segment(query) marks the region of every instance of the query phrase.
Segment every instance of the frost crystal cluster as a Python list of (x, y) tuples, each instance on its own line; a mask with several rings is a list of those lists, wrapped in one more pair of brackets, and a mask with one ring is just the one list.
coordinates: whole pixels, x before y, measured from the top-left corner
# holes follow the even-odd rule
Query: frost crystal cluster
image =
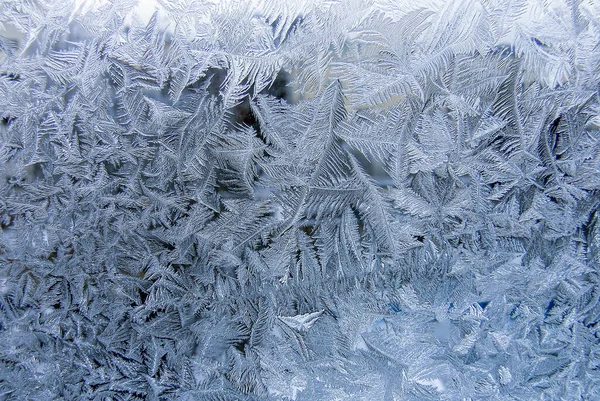
[(419, 0), (278, 0), (118, 1), (3, 0), (0, 9), (0, 400), (600, 400), (600, 3), (590, 0)]

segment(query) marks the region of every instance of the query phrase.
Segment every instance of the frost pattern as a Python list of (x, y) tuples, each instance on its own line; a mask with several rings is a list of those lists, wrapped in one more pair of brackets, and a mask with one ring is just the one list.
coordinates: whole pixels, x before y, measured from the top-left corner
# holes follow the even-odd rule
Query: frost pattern
[(381, 0), (156, 2), (10, 1), (0, 2), (0, 400), (321, 400), (596, 399), (600, 393), (600, 227), (598, 209), (600, 201), (600, 7), (596, 1), (537, 1), (471, 0), (402, 2)]

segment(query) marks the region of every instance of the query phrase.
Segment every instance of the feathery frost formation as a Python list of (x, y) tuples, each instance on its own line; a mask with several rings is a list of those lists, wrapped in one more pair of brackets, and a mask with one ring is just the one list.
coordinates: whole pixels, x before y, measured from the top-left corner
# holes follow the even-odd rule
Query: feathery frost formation
[(600, 4), (594, 1), (482, 0), (183, 1), (157, 3), (5, 0), (0, 5), (0, 400), (462, 400), (595, 399), (600, 393), (600, 217), (598, 213), (600, 181)]

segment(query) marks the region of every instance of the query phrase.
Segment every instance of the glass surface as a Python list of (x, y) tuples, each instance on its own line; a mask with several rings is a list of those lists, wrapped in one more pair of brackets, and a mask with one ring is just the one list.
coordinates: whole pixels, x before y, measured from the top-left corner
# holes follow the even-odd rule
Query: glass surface
[(599, 145), (600, 3), (593, 1), (483, 0), (177, 1), (0, 1), (0, 400), (593, 400), (599, 398), (600, 149)]

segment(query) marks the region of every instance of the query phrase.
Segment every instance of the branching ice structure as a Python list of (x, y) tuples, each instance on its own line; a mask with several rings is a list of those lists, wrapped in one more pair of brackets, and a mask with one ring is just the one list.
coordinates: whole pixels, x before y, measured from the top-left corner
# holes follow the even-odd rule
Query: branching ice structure
[(600, 4), (593, 1), (482, 0), (216, 1), (165, 2), (6, 0), (0, 3), (0, 400), (456, 400), (599, 399), (600, 145)]

